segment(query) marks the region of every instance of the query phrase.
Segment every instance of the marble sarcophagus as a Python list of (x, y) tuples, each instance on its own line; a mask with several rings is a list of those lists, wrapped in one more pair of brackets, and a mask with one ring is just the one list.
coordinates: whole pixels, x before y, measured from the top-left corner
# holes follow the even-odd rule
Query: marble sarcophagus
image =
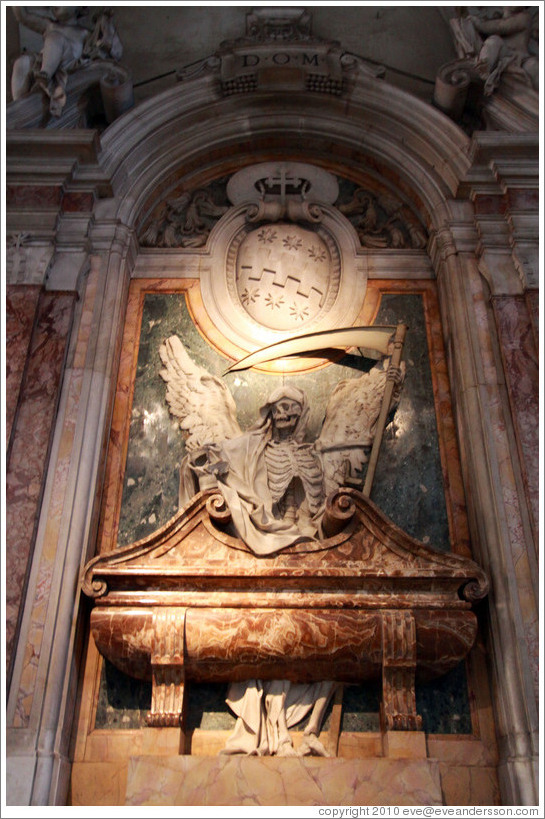
[(254, 678), (298, 681), (329, 680), (354, 683), (382, 677), (382, 720), (384, 729), (416, 730), (422, 726), (415, 705), (415, 679), (427, 680), (448, 672), (467, 655), (476, 638), (477, 620), (471, 604), (487, 595), (488, 579), (476, 563), (462, 556), (440, 553), (407, 535), (356, 489), (341, 490), (329, 498), (323, 524), (325, 539), (298, 543), (274, 555), (260, 558), (251, 552), (240, 539), (229, 534), (230, 515), (221, 494), (202, 490), (164, 526), (145, 539), (93, 558), (84, 569), (81, 589), (96, 602), (91, 615), (91, 630), (100, 652), (122, 671), (137, 678), (152, 680), (152, 704), (148, 719), (149, 725), (182, 725), (187, 681), (234, 681)]

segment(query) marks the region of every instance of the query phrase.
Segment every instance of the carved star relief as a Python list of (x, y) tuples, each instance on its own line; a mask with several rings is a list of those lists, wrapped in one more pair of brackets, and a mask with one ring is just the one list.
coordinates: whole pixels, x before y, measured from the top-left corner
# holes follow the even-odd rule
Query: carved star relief
[(263, 228), (258, 234), (258, 240), (265, 244), (269, 244), (273, 242), (277, 237), (277, 232), (269, 228)]
[(303, 320), (308, 317), (309, 313), (308, 307), (301, 307), (294, 302), (290, 307), (290, 313), (292, 317), (297, 320)]
[(282, 295), (275, 295), (269, 292), (265, 298), (265, 302), (268, 307), (270, 307), (274, 312), (274, 308), (280, 308), (283, 303), (284, 303), (284, 299)]
[(246, 287), (240, 296), (241, 301), (243, 305), (247, 305), (255, 302), (259, 298), (260, 294), (259, 288), (254, 288), (250, 289)]
[(295, 236), (289, 235), (284, 238), (283, 243), (286, 248), (292, 250), (297, 250), (301, 248), (302, 242), (301, 238)]
[(320, 262), (325, 260), (326, 256), (325, 251), (321, 248), (312, 246), (308, 248), (309, 256), (312, 259), (316, 262)]

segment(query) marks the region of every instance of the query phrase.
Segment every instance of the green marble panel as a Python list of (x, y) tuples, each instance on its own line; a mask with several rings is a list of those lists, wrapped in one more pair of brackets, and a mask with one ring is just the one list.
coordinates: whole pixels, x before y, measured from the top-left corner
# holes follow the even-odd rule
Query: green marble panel
[(466, 668), (465, 663), (460, 663), (457, 667), (439, 679), (423, 684), (416, 684), (416, 701), (417, 713), (422, 716), (423, 730), (428, 733), (441, 734), (470, 734), (472, 731)]
[(449, 532), (437, 429), (422, 296), (418, 294), (383, 295), (376, 324), (390, 324), (405, 323), (408, 327), (403, 356), (406, 366), (406, 376), (400, 402), (393, 420), (385, 431), (372, 492), (372, 500), (396, 523), (410, 535), (441, 551), (450, 550)]
[(132, 678), (118, 670), (112, 663), (105, 659), (103, 661), (95, 721), (95, 728), (124, 729), (133, 729), (145, 726), (145, 717), (151, 707), (151, 682), (145, 682)]
[(228, 683), (191, 683), (188, 689), (188, 698), (186, 722), (186, 729), (191, 730), (198, 728), (204, 730), (234, 730), (236, 718), (225, 703), (228, 687)]
[[(165, 384), (159, 373), (162, 366), (159, 355), (160, 344), (173, 333), (180, 336), (192, 360), (219, 377), (231, 362), (211, 349), (195, 328), (182, 295), (148, 294), (145, 301), (135, 383), (119, 530), (118, 545), (123, 546), (146, 536), (168, 521), (177, 510), (178, 470), (186, 448), (177, 421), (170, 416), (165, 398)], [(401, 400), (394, 419), (386, 429), (371, 497), (404, 531), (439, 549), (448, 551), (449, 539), (422, 301), (421, 295), (385, 295), (376, 323), (395, 324), (402, 321), (409, 325), (404, 356), (407, 372)], [(346, 355), (338, 362), (312, 373), (293, 376), (271, 375), (251, 370), (227, 374), (224, 378), (234, 397), (241, 427), (245, 429), (255, 421), (260, 407), (276, 387), (284, 383), (294, 384), (306, 392), (311, 408), (308, 439), (313, 440), (319, 433), (328, 398), (339, 380), (356, 377), (374, 365), (374, 361), (354, 355)]]
[[(145, 298), (120, 519), (118, 546), (124, 546), (149, 534), (168, 521), (177, 509), (178, 471), (185, 449), (177, 421), (170, 417), (165, 399), (165, 383), (159, 374), (161, 367), (159, 348), (164, 339), (176, 333), (195, 362), (219, 377), (230, 362), (215, 352), (198, 333), (187, 310), (184, 295), (148, 294)], [(406, 378), (399, 406), (385, 433), (371, 497), (404, 531), (442, 551), (449, 550), (449, 537), (422, 298), (419, 294), (384, 295), (376, 321), (380, 324), (406, 323), (409, 328), (405, 345)], [(306, 391), (311, 407), (309, 441), (318, 436), (328, 397), (339, 379), (357, 377), (375, 364), (372, 360), (348, 354), (335, 364), (306, 375), (286, 377), (248, 371), (224, 376), (236, 402), (240, 426), (244, 429), (253, 423), (271, 391), (283, 383), (291, 383)], [(471, 726), (465, 669), (464, 665), (435, 683), (417, 687), (417, 705), (429, 733), (471, 733)], [(96, 727), (135, 727), (142, 725), (151, 701), (150, 685), (131, 680), (106, 662), (102, 676)], [(191, 685), (187, 726), (206, 729), (231, 728), (235, 720), (224, 702), (226, 685)], [(358, 731), (378, 730), (380, 686), (368, 685), (344, 687), (343, 730)]]

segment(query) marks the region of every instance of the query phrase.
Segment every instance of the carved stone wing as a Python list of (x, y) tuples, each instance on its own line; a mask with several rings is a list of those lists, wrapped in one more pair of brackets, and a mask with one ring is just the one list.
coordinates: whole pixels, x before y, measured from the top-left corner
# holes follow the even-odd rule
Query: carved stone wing
[(228, 388), (223, 381), (196, 364), (188, 354), (178, 336), (173, 335), (162, 344), (159, 351), (164, 367), (160, 372), (167, 385), (166, 398), (171, 414), (179, 419), (180, 427), (185, 434), (186, 449), (190, 452), (206, 444), (218, 443), (241, 434), (241, 429), (237, 420), (237, 414), (235, 402)]
[[(325, 484), (326, 495), (348, 482), (358, 481), (357, 476), (361, 476), (362, 464), (368, 460), (368, 453), (373, 442), (386, 384), (387, 369), (376, 366), (357, 378), (342, 380), (334, 389), (329, 399), (321, 432), (316, 442), (316, 449), (321, 453)], [(403, 361), (400, 368), (400, 383), (396, 385), (392, 398), (390, 409), (394, 409), (399, 400), (405, 367)]]

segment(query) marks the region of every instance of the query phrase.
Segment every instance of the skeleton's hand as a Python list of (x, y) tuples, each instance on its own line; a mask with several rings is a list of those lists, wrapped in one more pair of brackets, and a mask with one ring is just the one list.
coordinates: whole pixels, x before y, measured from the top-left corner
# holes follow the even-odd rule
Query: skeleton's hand
[(207, 468), (208, 472), (214, 475), (226, 475), (229, 471), (229, 464), (225, 461), (218, 461), (210, 464)]
[(404, 378), (402, 369), (398, 366), (390, 366), (387, 372), (386, 381), (393, 381), (395, 386), (399, 387), (402, 383)]
[(224, 461), (220, 460), (218, 451), (216, 445), (205, 445), (190, 453), (190, 462), (191, 468), (198, 480), (200, 490), (208, 489), (217, 487), (217, 476), (225, 474), (229, 471), (229, 465)]

